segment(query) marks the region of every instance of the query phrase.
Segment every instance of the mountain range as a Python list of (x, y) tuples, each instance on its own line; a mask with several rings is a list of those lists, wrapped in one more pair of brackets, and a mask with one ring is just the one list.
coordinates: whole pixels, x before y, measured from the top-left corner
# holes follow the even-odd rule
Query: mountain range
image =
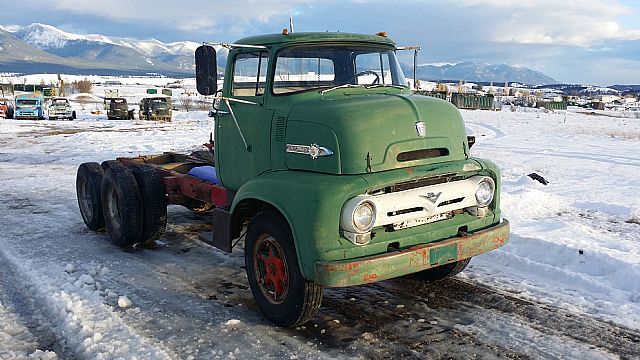
[[(159, 73), (167, 76), (186, 77), (193, 76), (195, 71), (194, 52), (200, 43), (188, 41), (165, 43), (155, 39), (141, 39), (113, 37), (95, 34), (91, 35), (82, 35), (66, 32), (50, 25), (35, 23), (27, 26), (10, 30), (0, 27), (0, 73), (55, 73), (111, 75), (142, 75), (148, 73)], [(417, 65), (417, 79), (436, 80), (493, 81), (497, 83), (508, 81), (526, 84), (549, 84), (558, 82), (539, 72), (526, 68), (510, 66), (505, 64), (495, 65), (472, 62), (464, 62), (456, 64), (435, 64)], [(402, 65), (407, 77), (412, 76), (413, 70), (411, 65)], [(222, 57), (226, 57), (226, 49), (219, 49)]]
[[(456, 81), (460, 80), (474, 82), (493, 82), (498, 84), (506, 82), (513, 82), (532, 85), (549, 84), (554, 84), (559, 82), (552, 78), (538, 71), (523, 67), (511, 66), (504, 64), (488, 64), (470, 61), (460, 62), (462, 63), (448, 64), (425, 64), (417, 66), (416, 75), (418, 79), (422, 79), (434, 81)], [(413, 73), (413, 67), (408, 67), (404, 66), (403, 69), (407, 77), (411, 77)]]
[(190, 76), (194, 74), (194, 51), (201, 44), (190, 41), (164, 43), (155, 39), (142, 40), (129, 38), (108, 37), (101, 35), (79, 35), (66, 32), (50, 25), (35, 23), (30, 25), (10, 31), (0, 26), (0, 72), (34, 73), (45, 72), (51, 73), (60, 72), (76, 74), (122, 75), (127, 74), (138, 75), (148, 73), (159, 73), (169, 76)]

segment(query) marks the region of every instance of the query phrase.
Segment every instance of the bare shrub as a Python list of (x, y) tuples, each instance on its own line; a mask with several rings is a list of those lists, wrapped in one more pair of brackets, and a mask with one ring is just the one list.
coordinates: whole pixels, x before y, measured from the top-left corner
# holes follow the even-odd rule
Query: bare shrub
[(197, 102), (198, 108), (201, 111), (208, 111), (211, 106), (211, 102), (204, 96), (200, 96)]
[(84, 93), (90, 93), (92, 88), (92, 84), (90, 80), (85, 79), (83, 80), (74, 82), (74, 87), (77, 92)]
[(189, 112), (192, 107), (193, 103), (193, 100), (190, 94), (188, 93), (183, 93), (180, 98), (180, 101), (185, 110), (185, 111)]

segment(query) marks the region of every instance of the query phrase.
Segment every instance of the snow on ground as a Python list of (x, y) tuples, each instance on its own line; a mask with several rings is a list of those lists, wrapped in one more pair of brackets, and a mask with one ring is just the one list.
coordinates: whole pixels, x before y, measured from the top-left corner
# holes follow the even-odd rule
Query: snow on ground
[[(476, 136), (477, 143), (472, 150), (472, 155), (493, 159), (503, 171), (502, 215), (510, 220), (512, 227), (511, 242), (503, 248), (476, 258), (467, 276), (482, 282), (508, 288), (523, 295), (586, 312), (635, 328), (640, 328), (640, 224), (636, 224), (640, 210), (640, 158), (637, 153), (640, 148), (640, 120), (565, 113), (464, 111), (468, 132)], [(550, 182), (546, 186), (526, 176), (535, 172)]]
[[(75, 175), (79, 163), (168, 151), (191, 152), (208, 140), (213, 123), (204, 112), (176, 112), (174, 122), (107, 121), (105, 116), (83, 111), (76, 121), (28, 121), (0, 120), (0, 238), (0, 271), (11, 276), (0, 283), (0, 348), (15, 352), (1, 357), (56, 356), (60, 358), (184, 358), (329, 358), (386, 357), (377, 349), (396, 346), (381, 338), (413, 329), (405, 338), (415, 337), (417, 345), (427, 335), (420, 326), (428, 320), (428, 327), (466, 331), (498, 353), (503, 349), (535, 357), (608, 358), (612, 353), (590, 347), (559, 332), (552, 333), (499, 311), (489, 311), (467, 304), (459, 309), (428, 308), (421, 302), (408, 300), (392, 281), (376, 286), (326, 291), (326, 304), (308, 329), (280, 330), (264, 319), (251, 299), (244, 274), (242, 248), (227, 256), (197, 241), (197, 233), (206, 228), (206, 220), (180, 207), (170, 206), (168, 231), (158, 248), (125, 253), (108, 242), (108, 235), (87, 230), (80, 217), (75, 197)], [(512, 222), (511, 243), (496, 251), (475, 258), (461, 280), (486, 286), (525, 299), (539, 301), (555, 307), (640, 329), (640, 224), (634, 223), (640, 218), (640, 174), (639, 139), (632, 135), (640, 131), (640, 120), (570, 113), (463, 111), (469, 133), (478, 137), (471, 155), (493, 159), (503, 171), (502, 214)], [(365, 318), (359, 327), (367, 326), (367, 312), (381, 317), (383, 333), (365, 332), (354, 337), (347, 328), (359, 315)], [(532, 171), (547, 178), (547, 187), (527, 177)], [(345, 337), (332, 346), (324, 346), (343, 331)], [(448, 358), (453, 350), (445, 347), (439, 355)], [(435, 340), (422, 350), (439, 349)], [(365, 306), (349, 311), (349, 304)], [(458, 354), (470, 355), (460, 346)], [(13, 286), (16, 294), (6, 292)]]

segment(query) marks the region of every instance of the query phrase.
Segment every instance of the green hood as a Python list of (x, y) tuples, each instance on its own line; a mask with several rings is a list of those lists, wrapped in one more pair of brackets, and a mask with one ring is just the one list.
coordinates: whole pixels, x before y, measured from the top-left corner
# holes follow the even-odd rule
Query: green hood
[[(442, 162), (466, 159), (468, 150), (465, 127), (459, 111), (448, 102), (425, 96), (410, 94), (373, 93), (356, 95), (345, 92), (338, 94), (326, 95), (322, 98), (299, 103), (292, 109), (287, 123), (286, 144), (308, 145), (313, 144), (332, 149), (335, 154), (314, 159), (305, 155), (289, 153), (285, 156), (287, 167), (291, 169), (317, 171), (334, 174), (361, 174)], [(419, 136), (415, 125), (420, 122), (424, 122), (426, 133), (424, 137)]]

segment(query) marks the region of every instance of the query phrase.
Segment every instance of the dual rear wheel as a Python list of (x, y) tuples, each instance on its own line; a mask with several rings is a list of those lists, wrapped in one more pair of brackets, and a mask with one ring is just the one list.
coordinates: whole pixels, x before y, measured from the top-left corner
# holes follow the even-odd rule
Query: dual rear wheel
[(76, 186), (79, 208), (83, 219), (88, 228), (92, 230), (99, 230), (106, 228), (113, 243), (119, 246), (129, 246), (154, 240), (162, 237), (166, 227), (167, 214), (166, 210), (167, 204), (161, 179), (152, 167), (144, 164), (137, 164), (127, 167), (117, 161), (106, 161), (101, 165), (97, 163), (83, 163), (78, 169), (76, 181)]

